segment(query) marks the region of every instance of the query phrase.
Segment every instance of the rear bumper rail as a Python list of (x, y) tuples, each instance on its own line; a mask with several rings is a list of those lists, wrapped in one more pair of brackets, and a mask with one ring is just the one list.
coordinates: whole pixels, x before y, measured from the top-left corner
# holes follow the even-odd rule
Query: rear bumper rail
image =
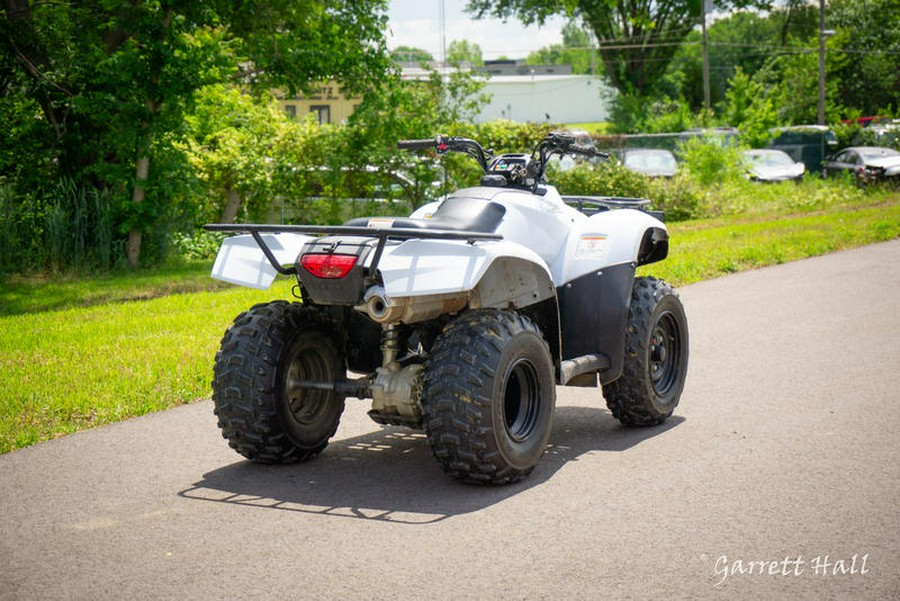
[(203, 229), (211, 232), (234, 233), (249, 233), (274, 269), (282, 275), (296, 275), (296, 267), (284, 267), (276, 258), (261, 236), (262, 233), (286, 233), (320, 235), (346, 235), (378, 239), (375, 253), (370, 267), (371, 273), (376, 269), (388, 239), (428, 239), (463, 240), (472, 243), (483, 240), (502, 240), (503, 236), (499, 234), (479, 232), (438, 229), (428, 229), (355, 226), (278, 225), (267, 224), (206, 224)]

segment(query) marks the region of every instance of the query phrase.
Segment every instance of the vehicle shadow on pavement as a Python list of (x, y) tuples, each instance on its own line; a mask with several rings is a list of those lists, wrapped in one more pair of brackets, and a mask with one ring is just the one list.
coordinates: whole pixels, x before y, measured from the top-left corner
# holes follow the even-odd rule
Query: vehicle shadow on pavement
[(177, 494), (187, 499), (325, 515), (411, 524), (427, 524), (486, 508), (546, 482), (565, 465), (589, 453), (604, 452), (624, 452), (646, 440), (663, 434), (683, 422), (684, 418), (674, 416), (660, 426), (648, 428), (629, 428), (621, 426), (604, 408), (558, 406), (549, 448), (533, 473), (522, 482), (508, 486), (486, 487), (464, 485), (446, 476), (431, 457), (423, 433), (399, 427), (386, 427), (380, 431), (348, 439), (333, 441), (321, 456), (307, 463), (284, 466), (259, 465), (243, 460), (207, 473), (200, 480)]

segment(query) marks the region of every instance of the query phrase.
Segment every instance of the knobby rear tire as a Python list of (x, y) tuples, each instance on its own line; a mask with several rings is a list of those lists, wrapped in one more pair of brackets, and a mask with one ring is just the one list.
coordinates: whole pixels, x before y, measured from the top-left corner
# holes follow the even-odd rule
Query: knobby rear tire
[(545, 451), (551, 430), (555, 405), (554, 368), (547, 344), (538, 328), (527, 318), (511, 311), (479, 310), (465, 314), (452, 323), (435, 342), (425, 368), (425, 381), (422, 399), (425, 429), (429, 447), (444, 471), (456, 479), (473, 484), (511, 484), (530, 474)]
[(255, 306), (238, 316), (226, 332), (215, 360), (213, 386), (214, 411), (223, 435), (233, 449), (250, 460), (261, 463), (291, 463), (308, 460), (322, 451), (336, 431), (344, 406), (344, 398), (334, 392), (298, 387), (300, 380), (331, 382), (344, 378), (345, 365), (335, 333), (327, 317), (316, 309), (282, 300)]

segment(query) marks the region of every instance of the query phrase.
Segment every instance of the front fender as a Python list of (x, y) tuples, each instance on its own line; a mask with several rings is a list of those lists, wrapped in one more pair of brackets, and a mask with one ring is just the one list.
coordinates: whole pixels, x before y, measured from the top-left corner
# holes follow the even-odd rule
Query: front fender
[(558, 256), (553, 266), (554, 279), (560, 283), (567, 283), (587, 274), (618, 265), (630, 263), (640, 265), (662, 260), (668, 253), (668, 235), (665, 224), (646, 212), (630, 209), (617, 209), (598, 213), (579, 223), (571, 230), (563, 252)]

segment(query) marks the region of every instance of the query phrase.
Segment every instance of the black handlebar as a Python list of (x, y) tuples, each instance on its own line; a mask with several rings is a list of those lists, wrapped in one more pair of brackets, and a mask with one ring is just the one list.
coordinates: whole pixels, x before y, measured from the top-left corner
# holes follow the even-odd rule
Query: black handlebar
[(488, 164), (493, 157), (491, 153), (483, 148), (476, 141), (466, 138), (441, 135), (437, 135), (434, 139), (428, 140), (405, 140), (398, 142), (398, 148), (409, 150), (419, 150), (436, 149), (439, 154), (443, 154), (451, 151), (464, 153), (474, 158), (478, 161), (484, 172), (488, 172)]
[(556, 154), (563, 155), (574, 154), (605, 159), (609, 158), (609, 154), (598, 150), (594, 147), (578, 144), (575, 136), (564, 132), (553, 131), (546, 135), (539, 143), (532, 155), (534, 159), (530, 166), (530, 173), (536, 182), (543, 179), (550, 157)]
[[(521, 172), (522, 185), (533, 188), (542, 180), (550, 157), (556, 154), (578, 154), (591, 157), (608, 158), (608, 154), (600, 151), (593, 147), (578, 144), (574, 135), (554, 130), (544, 137), (532, 153), (533, 161)], [(432, 139), (402, 140), (398, 142), (398, 148), (406, 150), (424, 150), (435, 149), (440, 155), (450, 151), (465, 153), (477, 160), (485, 173), (489, 173), (490, 163), (494, 158), (491, 151), (486, 150), (475, 141), (466, 138), (438, 135)]]
[(569, 153), (579, 154), (587, 156), (603, 158), (605, 159), (609, 157), (609, 154), (601, 151), (592, 146), (586, 146), (575, 144), (570, 146), (568, 150)]
[(604, 158), (608, 158), (609, 154), (598, 150), (592, 146), (588, 146), (578, 143), (573, 135), (562, 132), (551, 132), (539, 143), (537, 151), (543, 153), (548, 157), (554, 154), (576, 154)]
[(436, 139), (421, 139), (419, 140), (404, 140), (398, 141), (398, 148), (408, 150), (425, 150), (434, 148), (438, 145)]

